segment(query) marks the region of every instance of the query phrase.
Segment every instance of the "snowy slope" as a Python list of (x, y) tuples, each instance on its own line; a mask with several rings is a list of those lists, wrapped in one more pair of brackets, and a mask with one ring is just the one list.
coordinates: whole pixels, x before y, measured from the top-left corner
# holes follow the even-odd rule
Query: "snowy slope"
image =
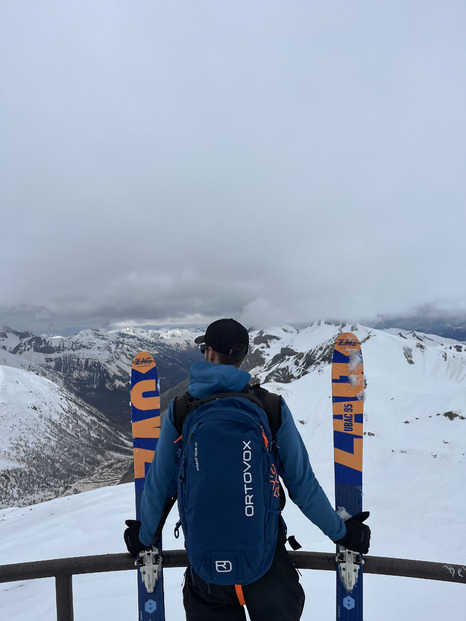
[[(134, 516), (133, 485), (127, 484), (54, 500), (23, 509), (9, 509), (0, 512), (0, 564), (91, 554), (123, 552), (122, 533), (125, 518)], [(438, 619), (447, 609), (450, 621), (464, 621), (465, 585), (440, 583), (367, 575), (365, 579), (365, 618), (380, 621), (391, 621), (395, 618), (422, 621)], [(75, 621), (90, 621), (110, 618), (114, 621), (124, 621), (136, 617), (136, 593), (134, 572), (120, 572), (112, 574), (77, 576), (73, 580)], [(442, 540), (442, 556), (434, 558), (425, 542), (411, 538), (417, 527), (414, 519), (399, 525), (396, 516), (400, 506), (393, 493), (380, 504), (370, 505), (374, 515), (382, 515), (391, 528), (385, 528), (382, 521), (371, 519), (374, 539), (372, 553), (377, 554), (389, 549), (393, 538), (397, 538), (405, 556), (460, 563), (465, 557), (458, 552), (456, 536), (434, 522), (428, 541), (440, 536)], [(55, 621), (54, 580), (48, 579), (0, 585), (0, 618), (21, 621), (40, 618), (44, 621)], [(317, 618), (323, 621), (334, 621), (335, 579), (331, 572), (303, 571), (302, 580), (307, 599), (303, 619)], [(296, 509), (288, 505), (285, 515), (291, 532), (296, 533), (306, 549), (320, 549), (332, 553), (333, 547)], [(181, 597), (182, 569), (165, 571), (165, 585), (168, 621), (184, 620)], [(174, 510), (165, 529), (165, 547), (174, 550), (180, 543), (173, 538), (173, 529), (177, 516)], [(429, 514), (432, 506), (439, 513), (444, 510), (444, 500), (440, 494), (435, 504), (424, 488), (423, 511)]]
[[(414, 556), (427, 560), (443, 560), (447, 537), (456, 542), (456, 549), (449, 551), (458, 563), (466, 560), (466, 498), (464, 483), (466, 444), (466, 345), (429, 335), (383, 332), (357, 325), (337, 326), (325, 325), (324, 329), (328, 342), (322, 340), (322, 331), (312, 327), (296, 334), (288, 332), (287, 348), (297, 350), (320, 349), (324, 360), (328, 357), (328, 344), (332, 344), (339, 331), (352, 330), (362, 342), (366, 376), (364, 463), (364, 507), (371, 511), (371, 522), (375, 530), (395, 533), (384, 542), (374, 538), (373, 554), (399, 557)], [(282, 394), (290, 407), (311, 456), (311, 461), (322, 485), (333, 499), (332, 427), (331, 404), (331, 366), (324, 361), (290, 384), (270, 383), (270, 388)], [(324, 537), (300, 522), (298, 530), (308, 549), (326, 550), (327, 543)], [(404, 529), (409, 528), (409, 538), (395, 536)], [(265, 356), (272, 359), (276, 353), (273, 349)], [(438, 534), (432, 537), (433, 528)]]
[(69, 485), (78, 479), (92, 474), (103, 464), (108, 465), (116, 461), (121, 462), (122, 455), (131, 455), (131, 445), (123, 435), (110, 428), (102, 416), (67, 391), (47, 379), (25, 370), (0, 365), (0, 506), (26, 505), (64, 493)]
[(162, 384), (165, 390), (185, 377), (194, 356), (201, 357), (192, 340), (198, 332), (188, 329), (143, 330), (133, 329), (108, 332), (101, 330), (84, 330), (70, 337), (38, 337), (29, 332), (19, 332), (5, 327), (0, 332), (0, 507), (29, 504), (57, 496), (72, 485), (72, 490), (83, 490), (119, 482), (128, 471), (131, 452), (129, 414), (129, 382), (132, 359), (138, 351), (147, 350), (157, 353), (157, 361), (162, 369)]
[[(0, 512), (0, 564), (91, 554), (123, 552), (122, 532), (125, 518), (134, 515), (133, 485), (128, 484), (84, 493), (43, 503), (30, 508), (5, 510)], [(365, 619), (381, 621), (405, 620), (414, 621), (434, 621), (447, 612), (450, 621), (464, 621), (465, 585), (366, 575), (365, 580)], [(124, 621), (136, 618), (136, 578), (133, 571), (73, 577), (75, 621), (98, 621), (105, 619)], [(0, 584), (0, 619), (55, 621), (55, 596), (53, 579)], [(333, 621), (335, 617), (335, 578), (332, 572), (302, 571), (302, 580), (307, 599), (303, 620)], [(173, 569), (165, 571), (165, 587), (167, 606), (167, 621), (180, 621), (184, 619), (181, 597), (182, 569)], [(165, 530), (166, 549), (175, 549), (179, 545), (173, 536), (173, 528), (177, 515), (173, 511)], [(314, 528), (296, 513), (287, 511), (289, 521), (295, 526), (303, 521), (303, 530)], [(442, 560), (451, 562), (455, 543), (449, 537)], [(379, 543), (388, 543), (393, 532), (373, 532)], [(411, 529), (404, 529), (399, 536), (408, 541)], [(333, 552), (333, 546), (329, 541), (324, 547), (327, 552)]]
[[(464, 378), (465, 344), (432, 336), (405, 332), (372, 330), (361, 326), (347, 326), (324, 322), (317, 322), (305, 328), (286, 326), (251, 333), (252, 346), (244, 367), (263, 382), (279, 383), (283, 389), (303, 377), (311, 376), (315, 382), (328, 369), (334, 341), (338, 333), (344, 330), (355, 330), (369, 348), (367, 353), (384, 351), (383, 357), (373, 356), (370, 362), (370, 374), (374, 377), (380, 375), (387, 379), (375, 392), (389, 408), (397, 408), (400, 398), (405, 406), (410, 406), (406, 420), (411, 420), (411, 411), (416, 411), (417, 394), (431, 395), (427, 406), (432, 410), (435, 404), (435, 392), (438, 388), (440, 400), (433, 415), (451, 413), (450, 417), (459, 416), (464, 400)], [(87, 410), (99, 410), (120, 433), (129, 434), (128, 415), (129, 371), (134, 353), (145, 348), (156, 356), (162, 384), (162, 408), (166, 407), (171, 396), (170, 388), (186, 377), (190, 363), (201, 358), (199, 352), (192, 342), (198, 331), (190, 329), (169, 329), (151, 330), (133, 329), (108, 332), (101, 330), (84, 330), (70, 337), (39, 337), (5, 328), (0, 334), (0, 365), (29, 371), (52, 380), (54, 384), (72, 393), (76, 402), (85, 402)], [(0, 408), (5, 426), (17, 424), (16, 420), (32, 422), (30, 406), (24, 402), (23, 382), (11, 382), (8, 403), (0, 398)], [(110, 483), (112, 478), (103, 478), (98, 474), (94, 482), (86, 481), (78, 489)], [(322, 382), (320, 392), (326, 401), (329, 397), (327, 383)], [(16, 461), (24, 463), (25, 458), (20, 458), (21, 442), (16, 442)], [(26, 406), (21, 415), (10, 403)], [(121, 473), (117, 470), (114, 482), (119, 482)], [(10, 450), (3, 441), (1, 445), (4, 452)], [(420, 426), (413, 420), (412, 430)], [(446, 402), (446, 395), (451, 396), (450, 403)], [(313, 395), (313, 403), (320, 397)], [(27, 491), (27, 503), (31, 497)], [(18, 398), (13, 394), (16, 387)]]
[[(337, 326), (330, 324), (315, 324), (305, 329), (278, 328), (255, 334), (257, 363), (254, 373), (270, 380), (270, 387), (282, 393), (289, 404), (309, 451), (314, 469), (329, 497), (333, 498), (332, 435), (329, 356), (336, 333), (348, 329), (354, 331), (362, 341), (367, 383), (365, 408), (364, 507), (371, 511), (370, 525), (373, 531), (371, 554), (466, 564), (466, 495), (464, 491), (466, 428), (465, 344), (433, 336), (395, 331), (378, 331), (359, 326)], [(132, 485), (123, 485), (50, 501), (26, 508), (0, 511), (0, 563), (123, 551), (122, 534), (125, 519), (134, 515)], [(404, 620), (417, 621), (435, 620), (448, 612), (450, 621), (464, 621), (466, 591), (463, 585), (366, 575), (365, 581), (365, 618), (380, 621)], [(135, 618), (136, 600), (135, 577), (132, 571), (105, 575), (75, 577), (74, 584), (76, 621), (110, 618), (119, 621)], [(21, 621), (37, 618), (47, 621), (55, 620), (53, 579), (19, 584), (0, 585), (0, 618)], [(308, 598), (303, 619), (334, 620), (335, 581), (333, 573), (304, 571), (302, 580)], [(306, 550), (333, 551), (333, 546), (289, 501), (284, 513), (291, 534), (295, 534)], [(167, 570), (166, 575), (167, 621), (180, 621), (184, 618), (181, 601), (182, 570)], [(165, 546), (170, 549), (180, 546), (172, 534), (177, 515), (174, 511), (165, 530)], [(27, 602), (27, 607), (19, 608), (21, 602)]]

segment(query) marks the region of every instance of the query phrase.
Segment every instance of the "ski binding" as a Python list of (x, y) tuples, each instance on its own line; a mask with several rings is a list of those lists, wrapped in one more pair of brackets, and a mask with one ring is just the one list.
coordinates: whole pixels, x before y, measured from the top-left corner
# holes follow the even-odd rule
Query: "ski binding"
[(336, 558), (338, 564), (338, 568), (341, 579), (345, 588), (348, 592), (352, 591), (356, 584), (359, 576), (359, 569), (365, 563), (361, 555), (361, 554), (347, 549), (340, 545)]
[(157, 547), (152, 547), (142, 551), (139, 555), (135, 563), (135, 565), (139, 568), (142, 580), (148, 593), (152, 593), (154, 590), (158, 579), (162, 572), (162, 558)]

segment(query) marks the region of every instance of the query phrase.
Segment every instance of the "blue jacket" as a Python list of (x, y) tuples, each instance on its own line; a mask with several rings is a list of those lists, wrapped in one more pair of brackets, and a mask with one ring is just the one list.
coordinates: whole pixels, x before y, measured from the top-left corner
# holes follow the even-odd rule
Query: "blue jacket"
[[(313, 523), (319, 527), (333, 542), (345, 536), (346, 528), (342, 520), (333, 508), (317, 480), (310, 464), (308, 454), (288, 407), (282, 399), (282, 421), (275, 438), (279, 453), (277, 468), (291, 499)], [(174, 443), (180, 436), (173, 423), (173, 401), (165, 417), (153, 461), (147, 475), (141, 502), (141, 527), (138, 539), (145, 545), (150, 546), (159, 523), (166, 498), (176, 495), (179, 466), (179, 445)], [(199, 399), (214, 393), (242, 391), (251, 379), (250, 374), (230, 365), (223, 365), (202, 361), (193, 364), (190, 371), (189, 393), (195, 398)]]

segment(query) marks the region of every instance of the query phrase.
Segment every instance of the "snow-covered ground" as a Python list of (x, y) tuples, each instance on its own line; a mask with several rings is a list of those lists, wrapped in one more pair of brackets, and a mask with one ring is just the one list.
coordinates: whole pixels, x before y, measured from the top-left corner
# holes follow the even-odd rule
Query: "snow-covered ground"
[[(464, 483), (466, 443), (465, 347), (439, 338), (373, 331), (360, 327), (357, 333), (362, 341), (367, 381), (365, 413), (364, 476), (364, 508), (371, 511), (369, 522), (373, 533), (371, 554), (466, 565), (466, 496)], [(0, 512), (0, 564), (83, 555), (125, 552), (122, 536), (125, 518), (134, 517), (133, 486), (129, 485), (104, 488), (27, 507), (6, 509)], [(466, 617), (466, 585), (391, 577), (366, 575), (364, 581), (365, 621), (436, 621), (444, 615), (451, 621), (464, 621)], [(285, 396), (308, 449), (316, 475), (332, 500), (333, 496), (333, 473), (330, 366), (323, 365), (289, 384), (275, 384), (271, 387)], [(74, 577), (75, 621), (125, 621), (136, 618), (136, 577), (134, 571)], [(0, 585), (0, 619), (12, 621), (55, 621), (54, 580), (48, 579)], [(307, 597), (303, 620), (333, 621), (335, 617), (335, 577), (333, 573), (302, 570), (302, 581)], [(305, 550), (333, 552), (334, 545), (289, 502), (284, 512), (289, 532), (295, 535)], [(169, 569), (165, 573), (167, 621), (182, 621), (184, 615), (181, 596), (182, 569)], [(165, 549), (175, 549), (181, 545), (172, 535), (177, 516), (174, 509), (165, 529)], [(290, 332), (288, 346), (299, 349)], [(307, 336), (301, 332), (297, 337), (302, 340)]]
[[(125, 550), (122, 538), (124, 519), (134, 516), (132, 484), (106, 488), (46, 502), (28, 508), (3, 510), (0, 514), (0, 564), (92, 554), (121, 552)], [(466, 590), (465, 585), (410, 579), (365, 575), (365, 619), (380, 621), (406, 620), (413, 621), (437, 620), (448, 612), (448, 621), (464, 621)], [(100, 621), (104, 619), (123, 621), (137, 618), (136, 576), (134, 571), (75, 576), (73, 580), (75, 621)], [(441, 537), (444, 554), (434, 559), (450, 562), (465, 561), (464, 554), (457, 553), (458, 543), (455, 536), (436, 522), (432, 529), (432, 536), (422, 549), (409, 541), (416, 527), (410, 519), (401, 531), (395, 533), (397, 506), (375, 508), (372, 521), (373, 530), (373, 553), (378, 555), (391, 548), (392, 539), (398, 540), (397, 552), (407, 557), (430, 558), (431, 544)], [(0, 584), (0, 619), (19, 621), (56, 621), (54, 582), (53, 578), (33, 581)], [(302, 570), (302, 581), (306, 594), (306, 604), (303, 619), (335, 620), (335, 577), (333, 572)], [(295, 510), (288, 506), (286, 512), (290, 532), (295, 533), (306, 549), (333, 552), (333, 546)], [(181, 595), (182, 569), (165, 570), (167, 621), (182, 621), (184, 617)], [(165, 547), (173, 550), (179, 546), (172, 534), (176, 516), (175, 510), (165, 529)], [(381, 532), (376, 525), (384, 520), (374, 519), (380, 511), (388, 512), (387, 521), (393, 523), (393, 527)], [(419, 512), (430, 509), (425, 506)]]

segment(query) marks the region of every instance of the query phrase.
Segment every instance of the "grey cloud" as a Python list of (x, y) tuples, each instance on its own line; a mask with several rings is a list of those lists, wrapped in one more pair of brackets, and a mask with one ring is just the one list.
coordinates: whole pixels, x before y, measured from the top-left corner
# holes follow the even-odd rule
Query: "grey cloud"
[(466, 252), (460, 237), (465, 225), (466, 107), (464, 23), (465, 7), (412, 1), (385, 4), (336, 2), (329, 6), (302, 0), (290, 4), (187, 2), (172, 5), (141, 1), (136, 8), (118, 0), (111, 5), (85, 0), (76, 5), (31, 0), (25, 4), (4, 3), (0, 9), (1, 80), (6, 86), (0, 105), (3, 138), (0, 150), (0, 199), (2, 210), (2, 242), (0, 246), (0, 323), (28, 323), (48, 331), (62, 326), (105, 325), (125, 321), (182, 322), (233, 314), (255, 324), (306, 321), (322, 317), (359, 319), (410, 313), (428, 303), (456, 312), (466, 312), (462, 283)]

